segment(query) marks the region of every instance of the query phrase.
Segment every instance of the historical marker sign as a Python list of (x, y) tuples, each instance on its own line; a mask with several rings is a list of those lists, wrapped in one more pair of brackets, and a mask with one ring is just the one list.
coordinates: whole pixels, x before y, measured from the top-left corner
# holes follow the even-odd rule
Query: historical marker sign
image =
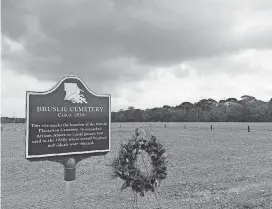
[(35, 158), (55, 156), (62, 156), (74, 154), (83, 154), (101, 152), (106, 152), (110, 151), (110, 126), (111, 120), (110, 99), (110, 95), (98, 95), (90, 91), (81, 79), (75, 76), (67, 76), (60, 80), (54, 88), (45, 92), (33, 92), (27, 91), (26, 96), (26, 158)]

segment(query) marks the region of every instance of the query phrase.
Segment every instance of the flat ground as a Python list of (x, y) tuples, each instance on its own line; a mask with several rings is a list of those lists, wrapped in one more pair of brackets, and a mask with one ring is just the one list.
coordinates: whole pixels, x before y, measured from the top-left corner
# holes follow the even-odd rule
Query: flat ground
[[(107, 165), (118, 152), (121, 141), (125, 140), (133, 134), (135, 128), (140, 126), (147, 130), (150, 124), (154, 134), (167, 150), (168, 156), (168, 176), (156, 190), (158, 198), (163, 209), (198, 208), (239, 208), (243, 209), (262, 208), (272, 208), (272, 123), (266, 123), (166, 123), (165, 129), (165, 123), (122, 123), (120, 129), (120, 123), (113, 123), (112, 128), (112, 151), (105, 156), (88, 158), (78, 163), (75, 185), (75, 208), (80, 209), (110, 209), (133, 208), (134, 203), (132, 190), (128, 189), (120, 191), (123, 180), (111, 178), (111, 168)], [(63, 166), (57, 163), (45, 161), (39, 162), (28, 162), (25, 158), (24, 124), (2, 124), (3, 128), (1, 135), (1, 204), (3, 209), (26, 209), (30, 208), (43, 209), (64, 208), (65, 202), (65, 182), (63, 178)], [(158, 203), (153, 193), (147, 193), (145, 197), (138, 197), (138, 208), (158, 208)], [(247, 125), (250, 125), (251, 131), (247, 132)], [(209, 130), (211, 124), (213, 125), (213, 130)]]

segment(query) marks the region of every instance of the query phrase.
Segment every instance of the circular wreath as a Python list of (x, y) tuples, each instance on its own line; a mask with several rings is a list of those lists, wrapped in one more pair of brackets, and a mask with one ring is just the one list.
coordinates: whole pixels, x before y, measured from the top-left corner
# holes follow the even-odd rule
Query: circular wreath
[[(115, 158), (112, 165), (114, 170), (114, 175), (124, 180), (125, 181), (121, 188), (121, 190), (131, 187), (133, 191), (140, 194), (140, 196), (144, 196), (144, 192), (150, 191), (154, 192), (156, 186), (158, 186), (160, 181), (166, 178), (167, 172), (165, 150), (162, 146), (156, 139), (156, 137), (152, 135), (149, 137), (140, 137), (139, 129), (136, 129), (136, 134), (129, 140), (127, 144), (121, 144), (118, 157)], [(142, 155), (141, 150), (146, 152), (151, 158), (151, 163), (152, 167), (151, 172), (143, 172), (138, 168), (136, 163), (138, 157), (140, 153)]]

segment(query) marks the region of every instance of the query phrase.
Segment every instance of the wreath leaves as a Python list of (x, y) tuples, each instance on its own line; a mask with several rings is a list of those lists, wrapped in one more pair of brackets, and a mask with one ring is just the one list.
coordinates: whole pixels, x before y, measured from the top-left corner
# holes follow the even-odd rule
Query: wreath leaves
[[(145, 192), (149, 191), (154, 192), (156, 187), (160, 181), (166, 178), (167, 174), (167, 168), (166, 164), (167, 158), (165, 155), (166, 150), (163, 147), (156, 139), (156, 137), (152, 135), (148, 139), (146, 133), (144, 138), (140, 136), (139, 129), (136, 129), (136, 134), (129, 140), (127, 144), (123, 143), (120, 148), (118, 156), (114, 160), (112, 165), (114, 174), (113, 175), (120, 178), (125, 181), (121, 187), (121, 190), (131, 187), (135, 192), (140, 193), (140, 196), (144, 196)], [(151, 173), (144, 172), (139, 169), (136, 165), (137, 159), (141, 152), (144, 151), (150, 156), (152, 168)], [(140, 130), (145, 133), (141, 128)]]

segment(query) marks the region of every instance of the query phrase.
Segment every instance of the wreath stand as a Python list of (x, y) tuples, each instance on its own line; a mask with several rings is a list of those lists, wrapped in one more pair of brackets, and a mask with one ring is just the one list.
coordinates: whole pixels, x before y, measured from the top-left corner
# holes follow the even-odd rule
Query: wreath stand
[[(151, 191), (154, 195), (157, 201), (159, 207), (157, 208), (162, 208), (158, 197), (155, 192), (155, 188), (159, 185), (162, 180), (165, 179), (167, 174), (165, 150), (159, 142), (157, 141), (155, 136), (151, 135), (147, 135), (145, 131), (141, 128), (136, 128), (135, 133), (132, 137), (127, 144), (121, 144), (118, 157), (115, 158), (112, 165), (114, 171), (113, 175), (122, 179), (125, 181), (121, 188), (123, 190), (129, 187), (132, 189), (134, 196), (135, 207), (138, 208), (138, 203), (137, 198), (138, 192), (143, 197), (146, 192)], [(148, 171), (147, 166), (142, 151), (144, 151), (150, 156), (152, 168), (151, 172)], [(142, 172), (137, 164), (138, 156), (140, 156), (142, 160), (143, 164), (145, 168), (145, 172)], [(140, 136), (140, 132), (144, 133), (144, 136)]]

